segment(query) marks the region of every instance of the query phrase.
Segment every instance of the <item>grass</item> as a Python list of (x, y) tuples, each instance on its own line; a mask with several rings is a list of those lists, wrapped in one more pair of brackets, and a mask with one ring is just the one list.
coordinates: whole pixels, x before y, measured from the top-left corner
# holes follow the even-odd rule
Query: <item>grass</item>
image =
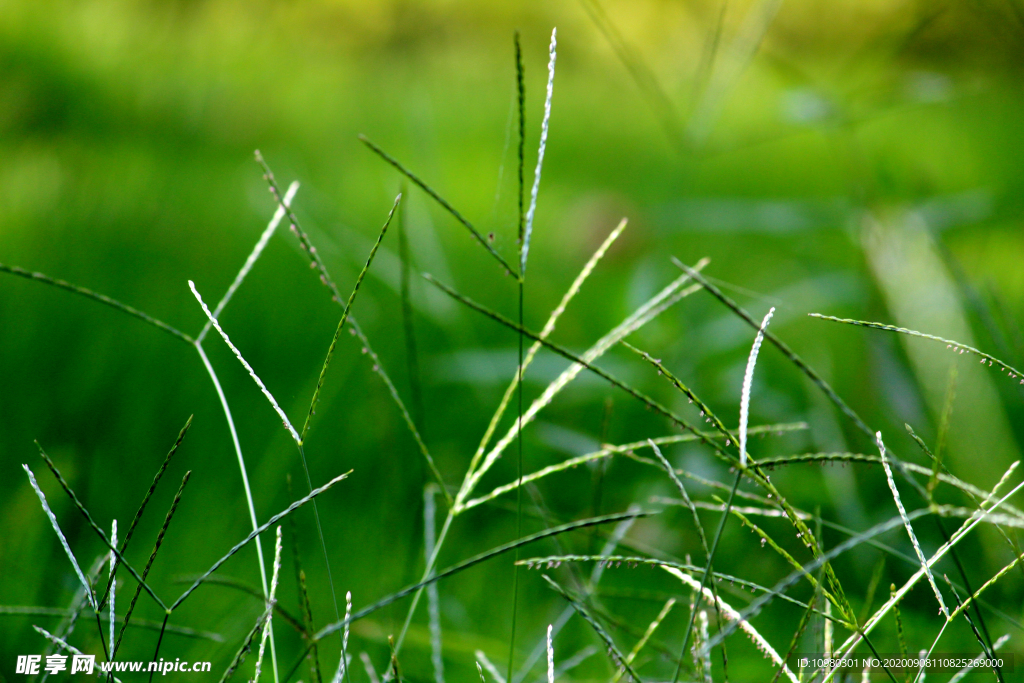
[[(168, 555), (178, 510), (194, 504), (185, 491), (193, 470), (185, 471), (141, 572), (126, 556), (141, 520), (192, 425), (191, 416), (164, 458), (122, 539), (115, 520), (109, 536), (42, 446), (39, 456), (103, 550), (87, 573), (64, 532), (74, 515), (54, 511), (30, 466), (22, 466), (75, 576), (74, 600), (67, 606), (0, 606), (0, 616), (63, 617), (57, 633), (32, 625), (49, 646), (68, 652), (97, 651), (107, 661), (166, 654), (165, 636), (189, 636), (205, 644), (224, 641), (228, 650), (212, 650), (225, 679), (271, 677), (278, 683), (296, 680), (307, 665), (311, 681), (455, 680), (457, 676), (512, 683), (535, 680), (534, 665), (544, 657), (546, 680), (608, 680), (839, 680), (837, 670), (802, 671), (792, 661), (797, 652), (826, 652), (840, 660), (863, 654), (980, 650), (990, 660), (1022, 640), (1020, 616), (992, 594), (1019, 595), (1021, 553), (1016, 531), (1024, 526), (1016, 461), (990, 489), (944, 459), (959, 374), (997, 368), (1013, 381), (1023, 376), (1013, 366), (969, 344), (897, 326), (811, 313), (814, 318), (901, 334), (908, 342), (943, 342), (959, 356), (978, 357), (983, 368), (954, 365), (934, 447), (907, 425), (909, 435), (927, 460), (923, 466), (897, 454), (831, 384), (768, 326), (774, 307), (760, 321), (704, 275), (708, 258), (691, 265), (664, 257), (683, 271), (582, 352), (554, 339), (556, 328), (628, 226), (624, 218), (601, 242), (536, 332), (527, 323), (543, 299), (526, 295), (526, 277), (551, 118), (557, 49), (553, 30), (534, 179), (526, 205), (526, 74), (520, 37), (515, 42), (518, 119), (518, 259), (509, 258), (432, 186), (364, 136), (363, 143), (462, 226), (510, 278), (515, 318), (473, 297), (425, 272), (425, 282), (502, 333), (516, 336), (516, 364), (476, 447), (462, 459), (436, 458), (429, 439), (444, 429), (429, 422), (429, 386), (421, 386), (419, 357), (409, 274), (417, 255), (407, 244), (402, 193), (396, 197), (346, 299), (292, 208), (298, 184), (282, 193), (263, 155), (256, 155), (276, 204), (274, 215), (219, 303), (211, 311), (191, 279), (187, 283), (207, 320), (195, 337), (104, 294), (17, 266), (0, 265), (0, 271), (79, 295), (127, 314), (194, 348), (211, 382), (228, 426), (245, 496), (243, 511), (252, 529), (171, 600), (163, 581), (180, 559)], [(343, 350), (344, 330), (357, 339), (422, 466), (422, 573), (402, 588), (367, 597), (356, 609), (345, 579), (347, 566), (383, 560), (337, 553), (324, 530), (354, 522), (321, 514), (316, 500), (335, 486), (387, 487), (354, 471), (315, 480), (307, 457), (330, 383), (343, 381), (331, 364)], [(296, 429), (287, 411), (223, 328), (221, 316), (285, 219), (294, 242), (341, 313), (315, 381), (302, 429)], [(275, 412), (296, 449), (309, 491), (261, 524), (249, 474), (227, 394), (203, 345), (213, 329)], [(740, 383), (712, 399), (684, 352), (664, 361), (639, 348), (646, 327), (705, 293), (744, 326), (751, 345)], [(632, 442), (606, 443), (606, 427), (596, 447), (560, 460), (527, 450), (567, 388), (588, 375), (621, 401), (655, 415), (631, 425)], [(405, 345), (412, 412), (354, 315), (359, 293), (398, 214), (402, 310), (384, 323)], [(796, 452), (789, 437), (809, 431), (804, 420), (750, 425), (751, 414), (767, 414), (767, 388), (783, 371), (799, 375), (843, 416), (852, 438), (879, 455), (848, 451)], [(855, 527), (833, 509), (826, 514), (790, 472), (809, 465), (857, 467), (860, 485), (888, 493), (871, 525)], [(214, 624), (170, 622), (199, 590), (239, 593), (262, 604), (245, 631), (223, 636)], [(609, 463), (636, 469), (637, 487), (615, 487), (614, 513), (565, 514), (565, 499), (595, 499), (564, 484), (574, 469)], [(500, 650), (482, 634), (453, 633), (459, 582), (481, 571), (502, 579), (488, 578), (487, 612), (502, 615)], [(653, 77), (615, 31), (598, 3), (587, 1), (590, 10), (665, 121), (675, 119)], [(300, 560), (298, 510), (309, 502), (329, 591), (317, 592)], [(515, 517), (512, 538), (477, 553), (467, 552), (486, 512)], [(293, 605), (281, 605), (282, 521), (287, 515), (295, 571)], [(259, 588), (222, 573), (252, 543), (258, 564)], [(418, 604), (425, 591), (429, 669), (406, 659), (416, 642)], [(970, 542), (1001, 555), (1001, 568), (984, 573), (959, 559)], [(526, 370), (548, 356), (564, 368), (538, 390)], [(386, 649), (359, 628), (370, 619), (389, 620)], [(868, 583), (846, 559), (857, 555), (881, 559)], [(275, 550), (269, 580), (259, 536), (276, 526)], [(653, 605), (613, 602), (614, 589), (651, 593)], [(558, 617), (535, 613), (538, 587), (550, 588)], [(779, 352), (769, 372), (754, 373), (764, 339)], [(877, 674), (891, 680), (924, 680), (926, 669), (897, 671), (883, 666)], [(893, 580), (888, 599), (876, 607), (873, 597), (884, 575)], [(161, 616), (157, 621), (132, 618), (142, 599)], [(941, 540), (925, 536), (913, 523), (932, 518)], [(570, 428), (585, 431), (590, 414), (571, 411)], [(635, 378), (652, 369), (662, 378), (653, 388)], [(535, 545), (555, 552), (524, 559), (520, 552)], [(363, 673), (351, 666), (350, 640), (359, 651)], [(979, 531), (987, 526), (1002, 540), (995, 549)], [(771, 448), (752, 445), (751, 436), (775, 436)], [(912, 590), (925, 582), (931, 593), (926, 605)], [(961, 680), (976, 663), (942, 674)], [(520, 567), (550, 569), (538, 581)], [(766, 25), (757, 24), (749, 40), (759, 44)], [(601, 541), (599, 554), (571, 551)], [(118, 586), (134, 591), (130, 600), (116, 600)], [(209, 514), (228, 514), (233, 503), (225, 501)], [(722, 417), (736, 402), (737, 425)], [(367, 386), (344, 384), (343, 392), (367, 392)], [(437, 499), (447, 508), (438, 531)], [(994, 663), (990, 673), (1002, 682), (1004, 668)], [(962, 520), (951, 534), (943, 524), (946, 519)], [(73, 628), (84, 613), (96, 624)], [(515, 464), (502, 462), (515, 443)], [(528, 653), (522, 644), (532, 637), (539, 644)], [(765, 2), (762, 10), (773, 15), (778, 4)], [(345, 589), (344, 617), (336, 593)], [(529, 473), (527, 461), (547, 463)], [(140, 636), (156, 630), (155, 645)]]

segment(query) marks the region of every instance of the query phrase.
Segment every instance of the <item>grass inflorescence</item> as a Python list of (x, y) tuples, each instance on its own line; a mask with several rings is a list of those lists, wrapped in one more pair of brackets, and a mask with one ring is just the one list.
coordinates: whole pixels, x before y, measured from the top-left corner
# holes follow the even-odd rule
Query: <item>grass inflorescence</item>
[[(427, 282), (485, 324), (515, 335), (516, 365), (473, 450), (458, 454), (431, 419), (430, 355), (420, 355), (411, 274), (416, 257), (406, 232), (415, 229), (399, 192), (346, 298), (294, 211), (298, 183), (283, 192), (263, 155), (256, 153), (276, 211), (218, 304), (209, 307), (193, 280), (186, 281), (206, 320), (194, 336), (107, 295), (36, 272), (0, 264), (1, 271), (105, 304), (192, 346), (208, 374), (228, 428), (246, 500), (235, 511), (228, 500), (216, 513), (243, 512), (251, 528), (173, 598), (162, 579), (176, 564), (171, 540), (187, 533), (180, 516), (197, 502), (185, 489), (198, 467), (186, 469), (142, 565), (134, 552), (161, 482), (194, 423), (190, 415), (162, 460), (126, 530), (99, 520), (41, 445), (39, 455), (103, 552), (86, 572), (75, 547), (83, 544), (26, 463), (28, 483), (70, 566), (74, 598), (68, 606), (0, 606), (0, 617), (62, 618), (59, 629), (34, 628), (50, 647), (73, 653), (97, 646), (107, 662), (141, 651), (155, 661), (168, 651), (168, 635), (224, 646), (220, 681), (238, 677), (341, 682), (471, 678), (517, 683), (539, 680), (701, 680), (836, 681), (837, 669), (805, 670), (792, 665), (795, 653), (815, 650), (837, 660), (896, 649), (905, 657), (969, 643), (984, 654), (952, 678), (959, 681), (979, 662), (1004, 681), (998, 660), (1008, 626), (1024, 632), (1018, 616), (993, 595), (1024, 576), (1018, 532), (1024, 525), (1016, 461), (993, 483), (977, 482), (950, 457), (950, 434), (956, 429), (959, 369), (952, 365), (936, 430), (905, 427), (913, 455), (899, 456), (866, 417), (787, 342), (779, 321), (768, 331), (776, 308), (755, 317), (703, 273), (710, 261), (663, 260), (682, 270), (582, 352), (555, 337), (558, 324), (628, 225), (624, 218), (603, 239), (536, 332), (525, 320), (542, 299), (526, 276), (532, 241), (550, 224), (537, 203), (551, 126), (557, 43), (552, 30), (534, 177), (527, 193), (527, 72), (520, 34), (514, 40), (517, 153), (516, 260), (503, 255), (464, 214), (399, 160), (362, 135), (362, 143), (467, 230), (508, 276), (516, 314), (504, 316), (483, 286), (460, 290), (425, 272)], [(382, 587), (357, 608), (347, 585), (351, 566), (388, 560), (342, 554), (326, 540), (356, 522), (321, 513), (315, 500), (348, 478), (362, 487), (389, 486), (351, 471), (325, 476), (311, 468), (306, 451), (331, 415), (324, 388), (336, 379), (346, 330), (355, 337), (386, 393), (383, 410), (393, 411), (421, 471), (411, 508), (422, 509), (422, 574), (403, 587)], [(289, 418), (294, 396), (272, 392), (224, 328), (221, 315), (261, 258), (282, 220), (340, 314), (319, 368), (304, 368), (317, 376), (301, 428)], [(276, 492), (253, 488), (227, 393), (204, 346), (212, 329), (254, 382), (294, 444), (309, 491), (289, 505), (260, 524), (258, 512)], [(664, 360), (651, 354), (659, 335), (645, 336), (647, 324), (702, 293), (740, 322), (748, 352), (742, 375), (717, 387), (670, 347)], [(386, 233), (397, 215), (400, 314), (385, 318), (388, 331), (403, 339), (411, 409), (364, 330), (356, 321), (357, 296), (387, 253)], [(789, 371), (835, 409), (849, 444), (823, 446), (802, 414), (760, 425), (753, 420), (785, 410), (784, 400), (768, 407), (771, 381)], [(569, 385), (590, 374), (606, 394), (594, 416), (584, 409), (566, 431), (587, 434), (600, 422), (600, 438), (558, 458), (544, 444), (544, 420)], [(801, 487), (809, 466), (855, 468), (858, 485), (881, 497), (869, 521), (835, 518), (845, 500), (825, 505)], [(485, 613), (507, 640), (444, 631), (454, 621), (469, 624), (452, 584), (495, 567), (507, 569), (508, 585), (490, 586)], [(687, 148), (663, 91), (596, 2), (584, 3), (644, 91), (679, 149)], [(175, 624), (198, 592), (233, 593), (252, 609), (223, 633), (201, 623)], [(1024, 383), (1017, 368), (973, 346), (894, 325), (810, 313), (811, 317), (938, 342)], [(318, 591), (314, 565), (302, 565), (296, 510), (311, 505), (331, 602)], [(965, 547), (987, 526), (995, 531), (999, 570), (982, 570), (965, 561)], [(455, 537), (490, 539), (481, 529), (497, 516), (507, 516), (502, 538), (450, 561)], [(255, 551), (261, 584), (224, 574), (226, 564), (251, 546)], [(541, 372), (525, 374), (545, 354), (564, 368), (531, 397)], [(599, 469), (590, 489), (575, 497), (571, 472), (580, 466)], [(280, 570), (286, 516), (294, 571), (285, 592)], [(558, 606), (557, 619), (525, 607), (527, 595)], [(629, 440), (610, 440), (620, 410), (629, 416)], [(270, 574), (259, 537), (276, 528)], [(929, 603), (923, 609), (907, 596), (926, 582)], [(413, 648), (429, 651), (429, 673), (420, 670)], [(380, 386), (345, 385), (360, 400)], [(425, 630), (416, 624), (418, 603), (426, 592)], [(851, 569), (867, 559), (875, 569), (867, 579)], [(890, 584), (889, 598), (875, 605), (878, 587)], [(605, 570), (625, 566), (609, 587)], [(904, 678), (922, 681), (924, 668)], [(635, 419), (633, 408), (653, 414)], [(554, 593), (536, 598), (539, 586)], [(566, 500), (585, 500), (578, 510)]]

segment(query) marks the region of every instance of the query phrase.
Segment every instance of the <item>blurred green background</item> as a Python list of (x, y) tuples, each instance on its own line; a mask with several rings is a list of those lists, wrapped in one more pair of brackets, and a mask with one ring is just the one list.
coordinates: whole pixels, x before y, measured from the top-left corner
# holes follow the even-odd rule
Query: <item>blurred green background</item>
[[(777, 306), (772, 329), (817, 368), (903, 459), (925, 462), (902, 427), (906, 421), (933, 445), (951, 364), (960, 369), (947, 456), (952, 471), (987, 489), (1019, 454), (1024, 422), (1019, 385), (931, 342), (808, 319), (807, 311), (882, 321), (972, 343), (1020, 368), (1024, 363), (1023, 126), (1024, 9), (1018, 0), (957, 2), (631, 0), (310, 2), (86, 0), (61, 2), (0, 1), (0, 260), (104, 292), (194, 335), (205, 319), (185, 283), (192, 278), (209, 303), (219, 300), (275, 209), (252, 152), (260, 148), (282, 185), (300, 180), (295, 210), (343, 292), (348, 292), (402, 180), (356, 140), (363, 132), (424, 178), (514, 259), (516, 215), (513, 30), (522, 31), (527, 91), (527, 184), (531, 183), (542, 109), (548, 36), (557, 25), (559, 46), (552, 120), (526, 288), (526, 325), (538, 329), (593, 250), (624, 215), (631, 224), (559, 323), (555, 339), (581, 351), (679, 273), (668, 260), (711, 258), (707, 271), (756, 317)], [(0, 605), (66, 606), (78, 584), (19, 465), (33, 467), (83, 565), (103, 550), (39, 461), (33, 439), (45, 447), (97, 520), (129, 522), (167, 448), (190, 413), (195, 423), (140, 527), (130, 558), (142, 565), (184, 470), (194, 473), (153, 570), (152, 584), (167, 597), (184, 589), (174, 580), (203, 571), (250, 528), (231, 440), (215, 393), (194, 351), (157, 329), (80, 297), (6, 274), (0, 280)], [(422, 571), (424, 466), (398, 412), (356, 341), (345, 335), (331, 368), (306, 451), (314, 485), (352, 468), (354, 475), (319, 500), (338, 595), (351, 589), (357, 609), (413, 581)], [(448, 483), (457, 485), (515, 366), (516, 339), (509, 331), (448, 300), (415, 276), (412, 297), (424, 402), (423, 433)], [(303, 418), (339, 313), (284, 225), (220, 320), (294, 421)], [(752, 331), (705, 293), (695, 293), (630, 339), (659, 358), (733, 425)], [(526, 471), (593, 449), (602, 436), (615, 444), (673, 432), (673, 428), (594, 377), (582, 377), (525, 432)], [(266, 401), (219, 339), (205, 343), (232, 405), (261, 521), (304, 492), (305, 480), (293, 445)], [(808, 421), (807, 432), (755, 442), (754, 457), (821, 450), (877, 452), (774, 348), (765, 347), (755, 381), (752, 423)], [(408, 189), (403, 207), (415, 272), (427, 271), (509, 316), (515, 312), (515, 286), (464, 230), (418, 189)], [(506, 556), (440, 585), (449, 680), (474, 676), (473, 648), (505, 662), (510, 625), (511, 563)], [(879, 468), (802, 466), (777, 471), (772, 478), (793, 503), (859, 530), (896, 513)], [(651, 469), (616, 459), (603, 476), (585, 467), (542, 481), (537, 489), (554, 520), (576, 519), (671, 493), (671, 483)], [(356, 314), (405, 401), (412, 401), (399, 291), (398, 240), (390, 232), (355, 305)], [(171, 620), (224, 635), (223, 644), (167, 636), (161, 654), (225, 665), (263, 606), (240, 592), (209, 586)], [(508, 497), (458, 518), (441, 555), (442, 567), (515, 537)], [(788, 569), (732, 523), (716, 566), (769, 585)], [(525, 657), (563, 605), (534, 572), (522, 574), (519, 648)], [(297, 513), (298, 542), (318, 626), (335, 619), (312, 512)], [(678, 557), (703, 557), (687, 516), (675, 508), (634, 528), (636, 539)], [(45, 649), (31, 624), (55, 626), (55, 618), (0, 616), (0, 671), (12, 672), (15, 656)], [(600, 364), (689, 416), (687, 403), (633, 355), (617, 348)], [(407, 600), (357, 625), (352, 648), (386, 663), (386, 635), (400, 629)], [(1013, 557), (998, 536), (981, 534), (964, 545), (976, 586)], [(857, 608), (880, 552), (862, 546), (836, 568)], [(920, 586), (904, 607), (915, 650), (934, 638), (934, 599)], [(412, 681), (431, 678), (422, 606), (401, 659)], [(679, 593), (677, 583), (650, 570), (608, 572), (607, 584)], [(705, 477), (729, 476), (704, 448), (680, 446), (666, 455)], [(775, 606), (757, 624), (783, 650), (800, 612)], [(608, 597), (607, 608), (643, 629), (659, 603)], [(565, 364), (543, 353), (525, 382), (529, 402)], [(1023, 583), (1012, 573), (989, 598), (1019, 620)], [(560, 659), (596, 641), (582, 621), (561, 635)], [(222, 573), (257, 585), (252, 548), (227, 564)], [(130, 630), (124, 658), (149, 658), (156, 633)], [(977, 650), (968, 627), (958, 622), (947, 635), (950, 651)], [(284, 667), (298, 655), (298, 636), (279, 625), (278, 648)], [(481, 491), (514, 478), (515, 459), (506, 454)], [(736, 681), (766, 671), (758, 656), (737, 656)], [(93, 628), (81, 623), (73, 637), (86, 652), (99, 652)], [(881, 590), (914, 570), (890, 558)], [(676, 610), (664, 639), (675, 651), (686, 610)], [(600, 545), (594, 535), (576, 534), (563, 547), (582, 551)], [(281, 599), (297, 614), (296, 586), (286, 570)], [(599, 655), (579, 668), (580, 678), (606, 674)], [(157, 620), (161, 613), (143, 596), (137, 615)], [(1021, 632), (992, 616), (993, 636)], [(905, 535), (892, 533), (885, 542), (910, 553)], [(920, 532), (927, 550), (940, 542), (930, 526)], [(611, 629), (626, 651), (635, 636)], [(551, 546), (524, 549), (525, 557), (555, 552)], [(654, 660), (646, 673), (671, 670)], [(337, 653), (322, 656), (332, 673)]]

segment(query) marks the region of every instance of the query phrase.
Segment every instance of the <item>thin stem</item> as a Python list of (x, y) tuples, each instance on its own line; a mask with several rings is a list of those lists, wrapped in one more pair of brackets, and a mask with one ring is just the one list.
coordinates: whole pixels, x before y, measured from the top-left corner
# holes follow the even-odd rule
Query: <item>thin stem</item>
[(39, 281), (87, 297), (140, 319), (188, 343), (194, 343), (192, 337), (161, 321), (137, 309), (98, 292), (65, 281), (60, 279), (52, 278), (42, 273), (25, 270), (16, 266), (11, 266), (0, 263), (0, 272), (5, 272), (28, 279)]
[(434, 190), (418, 177), (382, 149), (372, 142), (365, 135), (360, 135), (359, 140), (375, 153), (424, 191), (465, 227), (469, 230), (471, 234), (501, 265), (509, 275), (519, 278), (512, 266), (504, 259), (474, 226)]

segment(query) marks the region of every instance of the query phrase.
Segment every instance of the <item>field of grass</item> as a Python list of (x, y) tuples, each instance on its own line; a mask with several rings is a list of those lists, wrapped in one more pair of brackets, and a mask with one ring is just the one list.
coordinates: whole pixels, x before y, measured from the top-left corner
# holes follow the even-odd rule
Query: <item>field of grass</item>
[[(800, 656), (1002, 655), (1004, 666), (927, 670), (927, 680), (1019, 680), (1024, 661), (1024, 476), (1017, 467), (1024, 438), (1024, 135), (1020, 123), (1024, 6), (1017, 0), (952, 3), (600, 0), (535, 3), (405, 0), (385, 2), (28, 2), (0, 3), (0, 682), (26, 680), (17, 657), (82, 651), (104, 661), (211, 661), (210, 673), (167, 673), (178, 680), (348, 681), (825, 681), (830, 676), (799, 665)], [(917, 669), (854, 666), (830, 680), (924, 681)]]

